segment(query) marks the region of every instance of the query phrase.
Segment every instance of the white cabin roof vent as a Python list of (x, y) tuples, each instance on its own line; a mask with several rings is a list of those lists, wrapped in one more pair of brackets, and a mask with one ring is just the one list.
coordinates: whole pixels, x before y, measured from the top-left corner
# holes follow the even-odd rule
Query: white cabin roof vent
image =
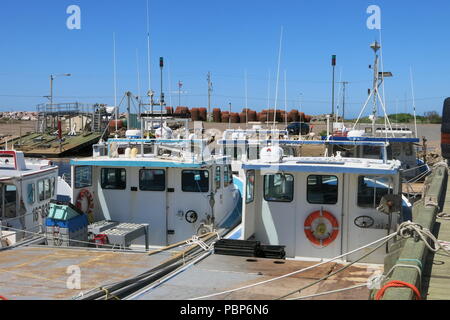
[(284, 153), (282, 148), (277, 146), (269, 146), (267, 147), (262, 149), (260, 153), (260, 158), (262, 162), (273, 163), (278, 163), (282, 162)]

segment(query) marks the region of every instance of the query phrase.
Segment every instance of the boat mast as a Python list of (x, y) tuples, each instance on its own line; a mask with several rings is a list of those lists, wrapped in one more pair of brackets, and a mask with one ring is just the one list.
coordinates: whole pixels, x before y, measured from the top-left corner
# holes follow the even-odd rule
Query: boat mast
[(281, 30), (281, 32), (279, 48), (278, 63), (277, 75), (276, 86), (275, 100), (274, 111), (274, 117), (273, 130), (277, 129), (276, 128), (276, 117), (278, 98), (279, 81), (280, 73), (281, 56), (283, 39), (283, 34), (284, 30), (282, 25)]
[(412, 97), (413, 101), (414, 117), (415, 133), (415, 137), (418, 138), (417, 123), (416, 109), (415, 98), (414, 83), (413, 78), (413, 74), (412, 67), (410, 67), (410, 73), (411, 83)]
[(116, 42), (115, 31), (113, 34), (113, 57), (114, 63), (113, 61), (114, 67), (114, 104), (116, 112), (115, 113), (115, 124), (116, 134), (118, 130), (118, 126), (119, 110), (117, 104), (117, 78), (116, 59)]
[(378, 93), (379, 81), (379, 60), (378, 51), (381, 47), (377, 41), (375, 41), (371, 46), (371, 47), (374, 51), (375, 55), (375, 60), (373, 68), (374, 72), (373, 83), (373, 99), (372, 122), (372, 133), (375, 134), (375, 124), (377, 119), (378, 107), (378, 97), (379, 91)]

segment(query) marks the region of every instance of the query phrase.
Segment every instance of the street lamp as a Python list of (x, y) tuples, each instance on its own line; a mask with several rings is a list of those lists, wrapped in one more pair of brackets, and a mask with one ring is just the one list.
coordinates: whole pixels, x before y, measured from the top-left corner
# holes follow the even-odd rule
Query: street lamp
[(65, 76), (65, 77), (69, 77), (72, 75), (67, 73), (68, 74), (64, 74), (50, 75), (50, 104), (52, 107), (53, 103), (53, 81), (55, 78)]
[[(64, 77), (62, 76), (69, 77), (72, 75), (68, 73), (65, 74), (62, 74), (50, 75), (50, 107), (52, 110), (53, 104), (53, 82), (55, 78), (60, 77)], [(47, 124), (45, 123), (45, 127), (47, 127)], [(53, 127), (55, 127), (55, 125), (53, 122)], [(46, 116), (45, 114), (45, 118), (46, 119)], [(45, 122), (47, 121), (45, 120)], [(59, 116), (58, 117), (59, 119)]]

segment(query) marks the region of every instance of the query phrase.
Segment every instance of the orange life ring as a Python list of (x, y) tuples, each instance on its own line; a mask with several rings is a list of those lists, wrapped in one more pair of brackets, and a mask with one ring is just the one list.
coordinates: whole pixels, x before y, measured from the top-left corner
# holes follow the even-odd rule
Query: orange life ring
[(89, 190), (85, 189), (84, 189), (82, 190), (81, 190), (77, 198), (76, 205), (77, 208), (81, 210), (83, 210), (82, 207), (82, 203), (84, 198), (86, 198), (88, 202), (87, 214), (89, 218), (90, 222), (92, 222), (93, 217), (94, 201), (93, 197)]
[[(320, 210), (314, 212), (309, 215), (305, 222), (304, 228), (306, 236), (313, 244), (321, 247), (325, 247), (329, 245), (334, 242), (337, 238), (339, 234), (339, 224), (338, 220), (334, 216), (334, 215), (327, 211)], [(331, 224), (331, 229), (326, 227)]]

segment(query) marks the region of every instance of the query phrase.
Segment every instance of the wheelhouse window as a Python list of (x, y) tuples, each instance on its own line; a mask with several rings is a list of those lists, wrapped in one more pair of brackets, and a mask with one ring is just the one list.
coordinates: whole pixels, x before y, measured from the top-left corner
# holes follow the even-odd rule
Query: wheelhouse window
[(45, 198), (44, 185), (44, 180), (40, 180), (39, 182), (38, 180), (38, 187), (39, 201), (43, 201), (47, 199)]
[(45, 199), (50, 199), (51, 197), (51, 183), (50, 179), (46, 179), (45, 181), (44, 179), (44, 187), (45, 195)]
[(36, 199), (35, 184), (33, 183), (31, 183), (27, 185), (27, 200), (30, 205), (34, 204)]
[(254, 197), (255, 177), (255, 171), (253, 170), (251, 170), (247, 172), (246, 179), (246, 203), (248, 204), (253, 202), (254, 201)]
[(338, 200), (338, 178), (335, 176), (312, 175), (308, 177), (307, 194), (307, 198), (309, 203), (313, 204), (317, 204), (332, 205), (337, 204)]
[(266, 175), (264, 178), (264, 199), (269, 202), (292, 202), (294, 194), (294, 177), (289, 174), (274, 174), (272, 175)]
[(125, 169), (115, 168), (102, 168), (101, 173), (101, 185), (102, 189), (117, 190), (125, 190), (126, 188), (126, 171)]
[(220, 166), (218, 166), (216, 167), (215, 176), (215, 186), (216, 190), (219, 189), (220, 189), (221, 185), (222, 176), (221, 175), (221, 171), (222, 171)]
[(80, 189), (90, 187), (92, 186), (92, 167), (90, 166), (78, 166), (76, 167), (75, 168), (75, 187), (76, 189)]
[(54, 176), (52, 179), (51, 177), (50, 184), (51, 197), (54, 197), (56, 193), (56, 180)]
[(139, 179), (139, 187), (141, 191), (165, 191), (166, 187), (166, 179), (165, 170), (150, 170), (144, 169), (140, 170)]
[(376, 146), (365, 146), (367, 145), (363, 146), (363, 156), (366, 157), (370, 158), (379, 159), (380, 157), (381, 152), (381, 148)]
[(224, 187), (228, 187), (229, 185), (233, 184), (233, 180), (232, 171), (231, 165), (226, 165), (224, 168)]
[(209, 172), (205, 170), (183, 170), (182, 173), (182, 191), (184, 192), (205, 193), (209, 191)]
[(364, 208), (370, 208), (374, 209), (378, 207), (383, 196), (393, 193), (393, 186), (392, 179), (388, 178), (365, 176), (360, 176), (358, 179), (358, 206)]
[(5, 185), (4, 188), (4, 217), (8, 219), (15, 218), (17, 215), (16, 207), (17, 199), (17, 187), (13, 185)]
[(413, 154), (413, 145), (410, 143), (408, 143), (403, 145), (404, 151), (406, 156), (412, 156)]

